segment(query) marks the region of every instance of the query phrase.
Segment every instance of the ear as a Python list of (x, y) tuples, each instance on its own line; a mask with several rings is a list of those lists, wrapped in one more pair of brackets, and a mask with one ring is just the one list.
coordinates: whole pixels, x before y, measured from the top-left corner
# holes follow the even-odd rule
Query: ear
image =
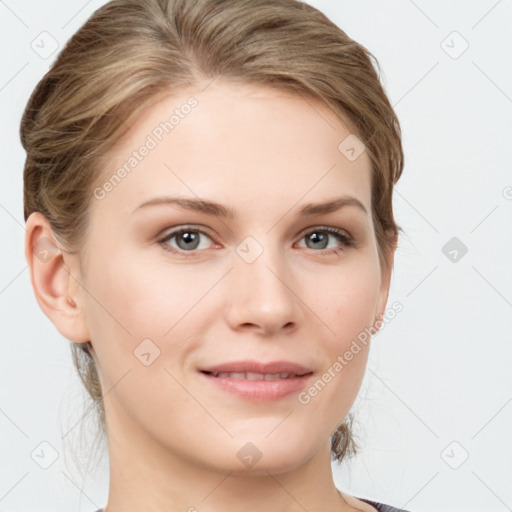
[(81, 293), (79, 257), (64, 251), (54, 236), (48, 219), (41, 212), (33, 212), (26, 221), (25, 255), (30, 271), (31, 283), (38, 303), (42, 310), (64, 337), (75, 342), (86, 342), (90, 340), (89, 333), (83, 318), (83, 306), (81, 302)]
[[(376, 314), (376, 318), (374, 322), (375, 329), (378, 330), (381, 325), (381, 321), (384, 315), (389, 294), (392, 271), (394, 262), (394, 258), (397, 246), (398, 238), (397, 234), (393, 234), (393, 245), (388, 251), (388, 265), (382, 268), (381, 277), (381, 284)], [(383, 261), (381, 265), (385, 265)], [(378, 321), (378, 325), (375, 325)]]

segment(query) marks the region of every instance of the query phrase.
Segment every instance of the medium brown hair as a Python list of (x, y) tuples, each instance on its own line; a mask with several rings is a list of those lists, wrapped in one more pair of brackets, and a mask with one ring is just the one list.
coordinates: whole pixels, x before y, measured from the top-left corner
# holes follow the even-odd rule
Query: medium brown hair
[[(97, 10), (67, 43), (50, 69), (38, 83), (29, 100), (22, 118), (20, 130), (21, 141), (27, 155), (24, 171), (24, 218), (37, 210), (46, 216), (58, 241), (71, 253), (80, 253), (85, 246), (88, 223), (88, 208), (95, 184), (99, 182), (111, 148), (127, 131), (144, 109), (169, 92), (219, 77), (238, 82), (277, 87), (321, 99), (364, 144), (372, 166), (372, 214), (381, 266), (388, 265), (390, 251), (395, 248), (400, 227), (395, 223), (392, 206), (393, 187), (403, 171), (403, 153), (399, 122), (379, 79), (380, 67), (375, 57), (315, 8), (299, 0), (113, 0)], [(79, 375), (96, 408), (102, 437), (106, 434), (105, 415), (99, 378), (91, 352), (91, 343), (71, 343), (73, 360)], [(331, 438), (331, 456), (339, 461), (358, 452), (351, 426), (352, 416), (350, 412)]]

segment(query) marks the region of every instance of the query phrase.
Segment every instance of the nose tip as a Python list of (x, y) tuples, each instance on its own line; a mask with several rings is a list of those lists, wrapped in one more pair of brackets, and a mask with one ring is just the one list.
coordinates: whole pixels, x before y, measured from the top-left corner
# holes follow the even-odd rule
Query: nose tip
[[(235, 263), (235, 267), (229, 284), (231, 297), (228, 318), (233, 328), (257, 331), (266, 336), (283, 330), (288, 332), (296, 326), (299, 316), (297, 297), (293, 290), (293, 277), (283, 262), (282, 254), (273, 256), (268, 250), (264, 252), (250, 264), (241, 259)], [(280, 269), (279, 273), (274, 271), (270, 265)]]
[(295, 323), (288, 321), (282, 326), (279, 321), (271, 322), (268, 318), (269, 314), (266, 319), (261, 319), (261, 316), (259, 321), (251, 322), (247, 322), (243, 323), (240, 327), (246, 330), (251, 330), (260, 332), (263, 335), (268, 336), (283, 330), (288, 331), (292, 329)]

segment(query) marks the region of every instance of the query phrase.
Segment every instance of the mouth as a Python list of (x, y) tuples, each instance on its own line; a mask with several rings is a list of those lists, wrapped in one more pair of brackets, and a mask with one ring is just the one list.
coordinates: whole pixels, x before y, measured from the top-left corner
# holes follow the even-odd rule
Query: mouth
[[(240, 362), (227, 364), (217, 367), (199, 370), (205, 381), (217, 389), (234, 394), (239, 397), (254, 401), (269, 401), (281, 399), (298, 392), (305, 387), (313, 374), (313, 371), (303, 366), (280, 362), (264, 364), (252, 362)], [(251, 371), (247, 370), (247, 366), (251, 366)]]
[(308, 375), (313, 372), (297, 374), (287, 372), (277, 373), (268, 373), (246, 372), (211, 372), (202, 370), (201, 372), (212, 377), (223, 378), (240, 379), (252, 381), (273, 381), (281, 379), (285, 379), (301, 377)]

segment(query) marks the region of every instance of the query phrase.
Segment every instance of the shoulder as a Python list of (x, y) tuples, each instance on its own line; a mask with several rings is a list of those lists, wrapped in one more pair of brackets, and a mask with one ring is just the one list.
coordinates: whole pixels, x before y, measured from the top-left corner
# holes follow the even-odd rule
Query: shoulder
[(397, 508), (390, 505), (381, 503), (366, 499), (360, 498), (357, 499), (368, 504), (372, 506), (379, 512), (409, 512), (408, 510), (402, 509)]
[(393, 506), (363, 498), (359, 498), (342, 492), (338, 490), (338, 491), (348, 504), (364, 512), (411, 512), (406, 510), (393, 507)]

